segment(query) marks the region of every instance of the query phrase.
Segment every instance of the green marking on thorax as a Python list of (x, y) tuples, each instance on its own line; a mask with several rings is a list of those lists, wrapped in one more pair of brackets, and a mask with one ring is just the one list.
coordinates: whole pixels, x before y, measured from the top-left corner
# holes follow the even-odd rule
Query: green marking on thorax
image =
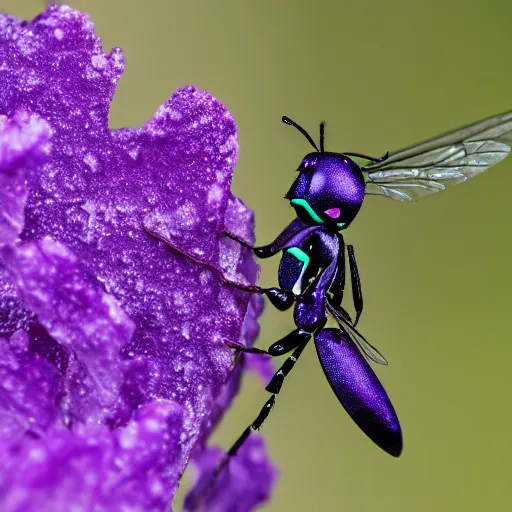
[(301, 270), (300, 275), (293, 287), (292, 292), (297, 296), (301, 294), (302, 290), (302, 279), (309, 264), (310, 258), (303, 250), (298, 247), (292, 247), (287, 249), (287, 253), (289, 253), (303, 263), (302, 269)]
[(309, 265), (310, 261), (310, 257), (301, 249), (297, 247), (292, 247), (287, 249), (287, 252), (291, 254), (304, 264), (305, 268)]
[(302, 206), (307, 212), (314, 221), (318, 223), (323, 224), (324, 222), (314, 211), (305, 199), (293, 199), (289, 202), (293, 205), (295, 205)]

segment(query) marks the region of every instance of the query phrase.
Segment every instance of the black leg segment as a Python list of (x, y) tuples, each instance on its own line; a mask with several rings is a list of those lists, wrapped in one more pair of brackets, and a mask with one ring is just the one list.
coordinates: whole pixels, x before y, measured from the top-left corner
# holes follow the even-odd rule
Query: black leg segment
[(354, 249), (352, 245), (347, 245), (347, 249), (349, 261), (351, 277), (352, 290), (354, 306), (356, 310), (356, 315), (353, 326), (356, 326), (362, 313), (363, 309), (363, 300), (360, 279), (356, 260), (355, 258)]
[(266, 387), (266, 390), (274, 395), (279, 393), (285, 378), (290, 372), (293, 368), (305, 347), (309, 339), (308, 339), (299, 346), (295, 350), (291, 356), (287, 358), (281, 367), (274, 375), (269, 383)]
[(247, 427), (237, 440), (228, 451), (227, 453), (228, 457), (232, 457), (235, 456), (239, 449), (244, 443), (249, 436), (251, 432), (251, 429), (252, 425)]
[(295, 349), (300, 345), (306, 342), (311, 338), (311, 334), (301, 329), (296, 329), (280, 340), (271, 345), (268, 350), (265, 350), (254, 347), (247, 347), (238, 342), (227, 340), (224, 342), (228, 347), (236, 350), (241, 353), (260, 354), (271, 355), (269, 356), (276, 357), (285, 354)]
[(262, 289), (263, 294), (267, 297), (274, 307), (281, 311), (284, 311), (290, 308), (294, 303), (295, 299), (295, 295), (291, 291), (278, 288), (269, 288), (267, 289)]
[[(230, 459), (235, 456), (248, 438), (252, 430), (259, 430), (269, 415), (275, 404), (276, 395), (280, 390), (285, 378), (293, 368), (299, 357), (313, 334), (301, 332), (297, 329), (287, 337), (283, 338), (295, 339), (295, 350), (291, 356), (287, 359), (271, 380), (266, 389), (272, 393), (270, 397), (265, 403), (257, 416), (254, 420), (243, 432), (227, 452), (213, 472), (211, 477), (205, 484), (191, 508), (189, 507), (188, 512), (192, 512), (200, 506), (204, 498), (215, 483), (218, 477), (224, 469), (229, 463)], [(228, 345), (241, 351), (254, 353), (252, 349), (247, 349), (235, 342), (227, 342)], [(267, 353), (264, 351), (260, 351), (256, 353)]]
[(223, 232), (226, 237), (231, 239), (238, 243), (244, 247), (252, 251), (253, 249), (253, 247), (249, 244), (243, 240), (227, 232)]
[(296, 348), (301, 344), (308, 341), (311, 337), (311, 334), (301, 329), (296, 329), (286, 336), (280, 340), (271, 345), (268, 350), (268, 354), (274, 357), (282, 355), (287, 353)]
[(275, 399), (276, 395), (280, 390), (285, 378), (292, 369), (308, 342), (311, 335), (310, 334), (308, 339), (295, 349), (294, 353), (290, 356), (276, 373), (270, 382), (266, 389), (272, 393), (271, 397), (267, 400), (256, 418), (244, 431), (227, 453), (228, 458), (233, 457), (244, 443), (252, 430), (259, 430), (269, 415), (275, 404)]
[(264, 422), (270, 413), (275, 403), (275, 395), (272, 395), (267, 401), (264, 405), (259, 414), (252, 424), (246, 428), (242, 434), (228, 451), (227, 453), (229, 457), (234, 457), (240, 448), (244, 443), (250, 434), (251, 430), (258, 430)]
[(254, 247), (249, 244), (243, 240), (227, 232), (223, 232), (226, 237), (231, 239), (238, 243), (244, 247), (252, 251), (257, 257), (262, 258), (268, 258), (274, 255), (274, 254), (268, 246), (260, 247)]
[(225, 343), (228, 347), (236, 350), (241, 353), (256, 354), (261, 354), (270, 355), (268, 351), (254, 347), (247, 347), (243, 345), (240, 343), (227, 340), (226, 339)]

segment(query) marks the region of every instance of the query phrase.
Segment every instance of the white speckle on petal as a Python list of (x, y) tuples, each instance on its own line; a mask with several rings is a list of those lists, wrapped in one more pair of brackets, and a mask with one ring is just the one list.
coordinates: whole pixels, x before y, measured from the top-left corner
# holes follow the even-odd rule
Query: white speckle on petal
[(90, 168), (93, 173), (97, 172), (98, 166), (98, 162), (96, 157), (91, 153), (87, 153), (85, 157), (84, 158), (84, 163)]
[(93, 55), (91, 59), (92, 66), (96, 69), (103, 69), (107, 66), (108, 62), (106, 56), (102, 54), (98, 55)]
[(34, 448), (30, 450), (29, 455), (30, 459), (34, 460), (32, 461), (43, 462), (46, 458), (46, 454), (44, 450), (40, 448)]
[(122, 432), (119, 439), (121, 446), (125, 449), (129, 449), (134, 448), (137, 444), (137, 435), (138, 425), (132, 423), (126, 427)]
[(219, 204), (222, 200), (224, 193), (223, 188), (217, 185), (213, 185), (210, 189), (208, 193), (208, 203), (211, 204)]

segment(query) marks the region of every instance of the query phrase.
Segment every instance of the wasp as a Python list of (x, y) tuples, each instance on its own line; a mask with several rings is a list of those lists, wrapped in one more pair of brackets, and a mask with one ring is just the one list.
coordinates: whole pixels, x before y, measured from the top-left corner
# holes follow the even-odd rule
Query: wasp
[[(313, 339), (322, 368), (338, 400), (362, 431), (381, 448), (394, 457), (401, 455), (403, 445), (401, 427), (392, 403), (369, 363), (387, 364), (386, 358), (356, 329), (363, 310), (363, 298), (360, 277), (353, 246), (345, 244), (343, 234), (356, 217), (367, 195), (380, 195), (402, 202), (410, 202), (444, 190), (448, 186), (458, 185), (498, 163), (508, 155), (512, 144), (512, 111), (492, 117), (409, 147), (375, 158), (357, 153), (333, 153), (324, 150), (324, 123), (320, 124), (320, 147), (304, 129), (285, 115), (281, 120), (303, 134), (315, 150), (304, 157), (297, 170), (298, 175), (285, 197), (296, 211), (296, 218), (267, 246), (251, 247), (242, 240), (234, 238), (253, 252), (256, 257), (267, 258), (282, 253), (278, 274), (278, 287), (255, 290), (267, 297), (276, 308), (283, 311), (292, 307), (296, 329), (264, 350), (246, 347), (237, 343), (229, 344), (238, 351), (276, 356), (291, 353), (274, 375), (265, 389), (271, 394), (253, 423), (249, 425), (227, 453), (227, 460), (236, 454), (252, 430), (258, 430), (269, 415), (285, 378), (293, 368), (307, 344)], [(350, 276), (355, 314), (353, 319), (342, 306), (345, 290), (347, 259)], [(337, 321), (338, 328), (325, 328), (329, 314)]]

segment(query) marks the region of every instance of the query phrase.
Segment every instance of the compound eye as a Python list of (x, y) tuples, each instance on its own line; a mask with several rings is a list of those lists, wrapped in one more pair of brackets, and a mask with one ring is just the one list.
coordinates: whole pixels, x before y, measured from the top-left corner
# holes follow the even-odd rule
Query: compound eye
[(335, 219), (339, 217), (341, 212), (339, 208), (331, 208), (329, 209), (324, 211), (324, 213), (328, 216), (333, 219)]

